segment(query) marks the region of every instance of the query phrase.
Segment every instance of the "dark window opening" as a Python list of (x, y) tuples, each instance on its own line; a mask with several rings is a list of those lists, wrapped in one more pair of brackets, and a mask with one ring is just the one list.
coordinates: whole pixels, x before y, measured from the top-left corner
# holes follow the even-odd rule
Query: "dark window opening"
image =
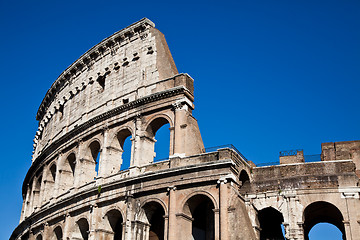
[(56, 165), (54, 164), (50, 167), (51, 177), (52, 175), (52, 179), (55, 183), (56, 173)]
[(102, 88), (103, 90), (105, 87), (105, 76), (99, 76), (97, 79), (97, 81)]
[(56, 240), (62, 240), (63, 238), (62, 230), (60, 226), (56, 227), (54, 230), (54, 234), (56, 238)]
[(123, 219), (121, 213), (117, 210), (111, 210), (111, 211), (107, 213), (107, 218), (109, 222), (112, 232), (113, 230), (114, 238), (112, 239), (117, 240), (121, 240), (122, 238), (122, 231)]

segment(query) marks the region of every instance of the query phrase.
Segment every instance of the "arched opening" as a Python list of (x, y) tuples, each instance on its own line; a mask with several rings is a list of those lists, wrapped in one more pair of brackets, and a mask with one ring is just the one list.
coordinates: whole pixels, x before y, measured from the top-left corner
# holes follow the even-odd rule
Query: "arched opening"
[(67, 159), (67, 163), (69, 167), (67, 170), (69, 170), (69, 171), (73, 177), (75, 176), (76, 160), (75, 154), (73, 153), (69, 155)]
[(167, 159), (169, 158), (170, 148), (170, 125), (167, 119), (160, 117), (158, 118), (157, 118), (151, 122), (147, 129), (147, 133), (149, 137), (147, 140), (150, 147), (148, 148), (152, 150), (152, 159), (149, 160), (149, 162), (155, 162)]
[(112, 231), (114, 240), (121, 240), (122, 238), (123, 226), (123, 218), (120, 212), (120, 211), (114, 209), (114, 210), (109, 211), (106, 215), (108, 227), (109, 229), (107, 230)]
[(343, 239), (343, 235), (342, 233), (335, 225), (327, 223), (318, 223), (311, 229), (308, 235), (310, 240), (314, 239), (318, 239), (335, 240)]
[(41, 197), (40, 195), (41, 191), (42, 175), (38, 175), (35, 180), (35, 184), (33, 190), (33, 210), (37, 209), (41, 204)]
[(75, 231), (73, 233), (73, 239), (75, 239), (88, 240), (89, 228), (89, 226), (88, 221), (84, 218), (82, 218), (76, 222)]
[(95, 174), (94, 179), (98, 174), (99, 169), (100, 155), (100, 143), (97, 141), (93, 141), (89, 146), (90, 151), (95, 171)]
[(50, 168), (51, 179), (54, 183), (55, 182), (56, 174), (56, 164), (52, 164)]
[(284, 219), (282, 213), (275, 209), (271, 207), (268, 207), (263, 209), (258, 212), (258, 218), (260, 225), (261, 230), (260, 233), (260, 240), (276, 240), (285, 239), (283, 234), (282, 227), (283, 229), (282, 223), (283, 225)]
[(131, 150), (132, 146), (131, 135), (127, 137), (126, 138), (123, 143), (122, 148), (123, 151), (121, 157), (121, 165), (120, 170), (124, 170), (129, 169), (129, 168), (131, 164)]
[(304, 235), (306, 240), (309, 240), (309, 232), (316, 224), (321, 223), (329, 223), (335, 226), (339, 229), (342, 234), (342, 239), (346, 239), (345, 229), (343, 222), (343, 217), (340, 211), (337, 207), (330, 203), (322, 201), (318, 201), (320, 202), (315, 202), (306, 207), (304, 211)]
[(164, 240), (164, 235), (165, 219), (164, 221), (165, 212), (162, 206), (157, 202), (149, 202), (144, 205), (143, 208), (144, 211), (146, 216), (146, 220), (147, 224), (149, 224), (148, 234), (149, 238), (149, 240)]
[(63, 238), (62, 230), (60, 226), (58, 226), (54, 229), (53, 234), (52, 240), (62, 240)]
[(43, 240), (42, 235), (40, 233), (36, 238), (36, 240)]
[(64, 162), (61, 167), (59, 171), (60, 175), (59, 186), (59, 194), (61, 194), (67, 191), (71, 188), (72, 188), (74, 184), (76, 165), (76, 157), (74, 153), (70, 153), (72, 154), (69, 154)]
[(109, 151), (107, 163), (106, 164), (108, 165), (107, 169), (109, 169), (109, 174), (115, 173), (119, 171), (120, 170), (124, 170), (129, 168), (131, 163), (131, 153), (132, 143), (131, 141), (132, 135), (129, 129), (122, 129), (117, 133), (108, 150)]
[(170, 144), (170, 132), (169, 127), (170, 129), (170, 125), (169, 123), (165, 123), (156, 133), (155, 138), (156, 141), (154, 150), (155, 152), (154, 162), (156, 162), (167, 159), (169, 158)]
[(57, 170), (56, 168), (56, 164), (54, 163), (52, 163), (49, 168), (48, 171), (48, 173), (46, 177), (46, 181), (44, 181), (45, 185), (45, 190), (44, 201), (48, 201), (53, 195), (54, 193), (56, 174)]
[(183, 211), (185, 215), (182, 221), (183, 232), (186, 233), (185, 238), (191, 236), (195, 240), (212, 240), (215, 238), (214, 223), (215, 223), (214, 218), (214, 205), (210, 198), (204, 195), (200, 194), (194, 196), (187, 200), (184, 206)]
[(248, 174), (245, 170), (241, 170), (239, 177), (239, 189), (241, 193), (245, 193), (249, 191), (250, 191), (250, 179)]

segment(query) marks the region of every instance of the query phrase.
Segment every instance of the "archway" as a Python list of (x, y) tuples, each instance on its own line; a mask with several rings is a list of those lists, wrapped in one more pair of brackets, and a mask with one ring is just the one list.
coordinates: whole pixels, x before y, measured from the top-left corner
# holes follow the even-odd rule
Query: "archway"
[(239, 189), (241, 193), (245, 193), (249, 191), (250, 189), (250, 179), (248, 174), (244, 169), (242, 170), (241, 171), (239, 177)]
[(165, 212), (161, 204), (157, 203), (159, 202), (152, 201), (147, 203), (143, 206), (143, 209), (145, 213), (146, 219), (146, 223), (150, 225), (149, 230), (148, 228), (149, 233), (148, 234), (149, 238), (147, 239), (152, 240), (164, 240), (164, 234), (165, 222), (164, 218)]
[(62, 240), (63, 238), (62, 230), (60, 226), (58, 226), (54, 229), (53, 234), (53, 235), (51, 239), (52, 240)]
[(72, 236), (75, 239), (84, 240), (88, 240), (89, 229), (89, 225), (87, 220), (84, 218), (80, 218), (76, 223), (75, 229)]
[(213, 240), (215, 237), (215, 231), (214, 223), (215, 225), (214, 213), (213, 208), (214, 210), (214, 204), (210, 198), (202, 194), (197, 195), (193, 196), (187, 200), (183, 208), (183, 213), (184, 211), (185, 216), (182, 221), (182, 225), (183, 233), (185, 234), (185, 238), (191, 236), (193, 240)]
[(154, 119), (148, 126), (146, 131), (149, 138), (147, 141), (146, 145), (149, 145), (148, 149), (151, 149), (152, 159), (149, 160), (149, 162), (155, 162), (160, 161), (166, 159), (168, 159), (170, 154), (170, 125), (169, 121), (165, 118), (164, 117), (161, 117)]
[(65, 192), (71, 188), (74, 184), (75, 175), (76, 165), (76, 157), (74, 153), (70, 153), (65, 160), (62, 165), (59, 171), (60, 175), (59, 186), (59, 192), (60, 194)]
[(108, 149), (109, 152), (108, 157), (106, 164), (110, 174), (116, 173), (120, 170), (125, 170), (129, 168), (131, 163), (131, 155), (132, 141), (131, 143), (132, 134), (130, 130), (126, 128), (119, 131), (115, 136), (109, 148)]
[(121, 213), (119, 210), (113, 209), (114, 210), (110, 210), (106, 215), (106, 220), (107, 220), (106, 224), (108, 229), (107, 230), (111, 231), (113, 235), (113, 237), (112, 239), (116, 240), (120, 240), (122, 239), (123, 229), (123, 218)]
[(318, 201), (310, 204), (305, 208), (304, 213), (304, 235), (306, 240), (309, 240), (309, 232), (316, 224), (321, 223), (329, 223), (335, 226), (341, 231), (343, 239), (346, 239), (345, 229), (344, 227), (342, 214), (338, 208), (332, 204), (327, 202), (322, 201)]
[(98, 174), (99, 170), (100, 154), (100, 143), (97, 141), (93, 141), (89, 146), (90, 154), (91, 152), (91, 158), (90, 162), (93, 163), (90, 165), (93, 165), (95, 170), (95, 174), (94, 179)]
[(275, 209), (271, 207), (268, 207), (263, 209), (258, 212), (258, 218), (260, 225), (261, 230), (260, 233), (260, 240), (283, 240), (285, 239), (283, 235), (282, 228), (282, 224), (284, 220), (282, 213)]
[(41, 192), (42, 176), (40, 172), (39, 170), (39, 172), (35, 178), (34, 182), (35, 184), (33, 190), (33, 211), (34, 211), (39, 207), (41, 206)]
[(54, 162), (49, 166), (48, 171), (46, 178), (45, 185), (45, 190), (46, 194), (44, 196), (44, 201), (48, 201), (54, 195), (55, 191), (55, 183), (57, 171), (56, 163)]

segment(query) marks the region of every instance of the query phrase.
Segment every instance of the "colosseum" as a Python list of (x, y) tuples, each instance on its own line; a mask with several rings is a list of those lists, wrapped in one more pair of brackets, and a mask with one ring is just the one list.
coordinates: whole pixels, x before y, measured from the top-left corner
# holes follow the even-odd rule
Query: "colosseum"
[[(179, 74), (163, 35), (150, 20), (144, 18), (105, 39), (85, 53), (62, 73), (50, 87), (39, 108), (36, 116), (39, 126), (35, 136), (32, 164), (24, 180), (22, 189), (23, 203), (20, 222), (9, 239), (54, 240), (66, 239), (103, 240), (196, 240), (309, 239), (308, 233), (316, 223), (325, 222), (335, 225), (343, 234), (343, 239), (353, 240), (360, 239), (360, 203), (359, 199), (360, 153), (360, 141), (321, 143), (322, 152), (319, 161), (306, 161), (302, 150), (281, 152), (278, 165), (258, 166), (247, 160), (232, 144), (205, 150), (197, 122), (191, 113), (194, 109), (194, 80), (187, 74)], [(169, 158), (154, 162), (157, 131), (166, 124), (170, 125)], [(124, 143), (127, 138), (131, 138), (130, 167), (123, 168)]]

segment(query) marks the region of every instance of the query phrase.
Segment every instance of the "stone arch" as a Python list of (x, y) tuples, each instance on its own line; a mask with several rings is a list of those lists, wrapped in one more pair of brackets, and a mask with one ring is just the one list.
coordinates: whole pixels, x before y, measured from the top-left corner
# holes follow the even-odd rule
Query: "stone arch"
[(166, 204), (161, 199), (157, 198), (149, 198), (147, 199), (146, 200), (142, 202), (141, 207), (144, 207), (147, 203), (151, 202), (155, 202), (162, 206), (162, 207), (164, 210), (166, 216), (168, 214), (168, 210)]
[(145, 236), (145, 239), (154, 240), (165, 240), (165, 220), (166, 210), (164, 207), (164, 203), (157, 199), (149, 199), (143, 203), (141, 207), (141, 211), (138, 217), (139, 221), (138, 223), (136, 235), (139, 236)]
[(305, 240), (309, 239), (308, 235), (311, 229), (318, 223), (329, 223), (335, 226), (341, 231), (343, 235), (343, 239), (346, 239), (346, 235), (343, 220), (344, 220), (343, 215), (337, 207), (331, 203), (324, 201), (317, 201), (308, 205), (304, 210), (303, 214), (304, 226), (303, 224), (304, 230), (304, 234)]
[(47, 171), (45, 183), (45, 193), (44, 200), (46, 201), (50, 199), (54, 194), (55, 190), (55, 186), (56, 176), (58, 171), (56, 161), (52, 161), (47, 167)]
[(284, 222), (284, 218), (281, 212), (272, 207), (266, 207), (258, 211), (258, 219), (260, 226), (260, 240), (279, 240), (284, 239), (281, 226)]
[(182, 233), (186, 239), (191, 237), (195, 240), (211, 240), (215, 239), (215, 217), (214, 210), (216, 205), (212, 198), (208, 196), (212, 195), (201, 193), (194, 193), (189, 196), (183, 205), (181, 219), (179, 221), (181, 225)]
[(82, 217), (75, 221), (74, 231), (73, 229), (72, 234), (72, 238), (75, 239), (88, 240), (89, 236), (89, 229), (90, 231), (89, 223), (88, 219), (84, 217)]
[(74, 186), (75, 180), (75, 174), (77, 170), (77, 160), (75, 152), (73, 152), (73, 151), (66, 155), (61, 164), (57, 164), (59, 165), (59, 182), (58, 184), (59, 194), (61, 194), (67, 191)]
[[(162, 119), (161, 118), (166, 120), (170, 125), (170, 127), (174, 127), (174, 124), (172, 119), (169, 115), (162, 113), (158, 114), (157, 114), (153, 116), (149, 119), (147, 121), (145, 125), (145, 127), (146, 131), (147, 131), (153, 122), (158, 119)], [(155, 131), (156, 132), (161, 126)]]
[(86, 169), (85, 175), (87, 175), (87, 179), (84, 181), (87, 182), (94, 180), (97, 176), (99, 172), (99, 168), (101, 155), (101, 150), (102, 144), (101, 146), (101, 141), (96, 138), (92, 139), (91, 140), (87, 146), (86, 151), (86, 155), (85, 159), (83, 159), (82, 163), (82, 167), (84, 170)]
[(103, 218), (104, 220), (103, 225), (106, 231), (103, 234), (104, 239), (108, 239), (121, 240), (123, 237), (124, 230), (123, 227), (124, 219), (123, 214), (119, 209), (115, 208), (110, 208), (106, 213)]
[(53, 161), (53, 162), (49, 164), (49, 176), (51, 177), (50, 180), (51, 180), (55, 183), (56, 176), (57, 172), (57, 166), (55, 161)]
[(36, 174), (34, 177), (33, 182), (32, 195), (32, 207), (33, 211), (34, 211), (41, 206), (41, 191), (43, 176), (43, 172), (41, 168)]
[(250, 178), (248, 172), (244, 169), (242, 169), (239, 174), (239, 189), (241, 193), (245, 193), (249, 191), (250, 191)]
[(63, 234), (62, 227), (60, 225), (56, 225), (54, 228), (54, 229), (51, 236), (51, 240), (62, 240), (63, 238)]
[(218, 202), (217, 202), (215, 197), (210, 193), (206, 191), (198, 190), (199, 191), (195, 191), (188, 195), (182, 202), (181, 206), (184, 206), (188, 200), (192, 197), (196, 195), (204, 195), (210, 199), (211, 199), (211, 200), (213, 204), (215, 209), (218, 209), (219, 207)]
[[(125, 140), (126, 142), (129, 137), (131, 141), (133, 137), (133, 131), (130, 127), (126, 126), (118, 129), (111, 139), (112, 139), (110, 146), (107, 147), (108, 153), (106, 161), (107, 161), (106, 165), (108, 166), (107, 169), (108, 174), (112, 174), (117, 172), (121, 169), (124, 162), (123, 154), (125, 150), (124, 151), (124, 146)], [(130, 161), (129, 163), (125, 163), (131, 165), (131, 160), (133, 156), (132, 152), (130, 149), (130, 159), (126, 159), (126, 161)], [(134, 148), (131, 145), (131, 149)]]
[[(168, 141), (169, 145), (168, 143), (169, 148), (168, 151), (169, 152), (168, 156), (172, 155), (173, 153), (173, 144), (172, 135), (173, 135), (170, 130), (171, 129), (173, 128), (173, 124), (172, 120), (168, 115), (164, 114), (158, 114), (154, 116), (146, 123), (145, 132), (145, 137), (142, 141), (144, 155), (148, 156), (148, 159), (146, 159), (146, 163), (151, 163), (153, 162), (155, 157), (156, 157), (155, 147), (156, 141), (155, 137), (158, 130), (165, 125), (168, 124), (170, 125), (169, 132), (169, 139), (167, 140), (162, 140), (164, 141)], [(168, 144), (166, 143), (164, 143), (158, 142), (157, 145), (161, 144)]]

